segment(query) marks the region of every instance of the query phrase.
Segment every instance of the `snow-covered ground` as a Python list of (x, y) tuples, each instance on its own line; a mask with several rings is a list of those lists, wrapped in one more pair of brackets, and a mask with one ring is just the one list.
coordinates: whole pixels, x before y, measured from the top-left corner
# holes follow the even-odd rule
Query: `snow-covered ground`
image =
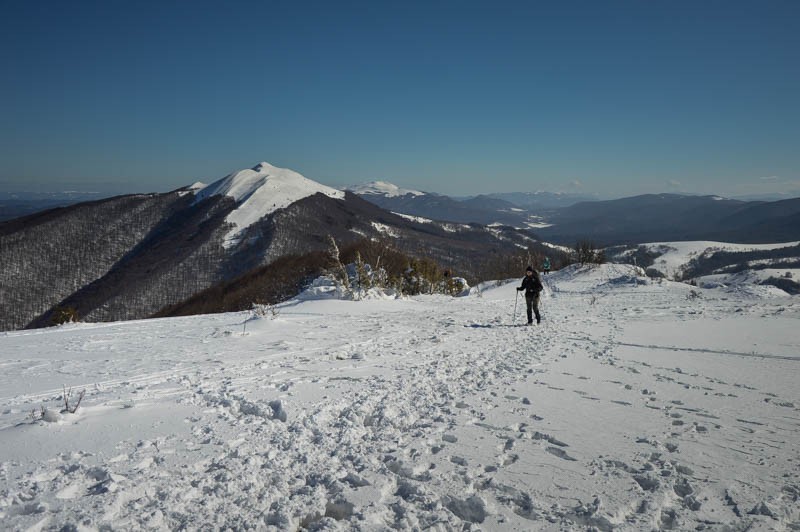
[[(522, 327), (523, 303), (515, 308), (515, 283), (486, 283), (460, 298), (437, 296), (368, 301), (308, 300), (280, 305), (277, 316), (244, 322), (245, 313), (84, 325), (0, 334), (0, 530), (211, 529), (458, 530), (612, 530), (797, 530), (800, 526), (800, 371), (799, 300), (776, 290), (736, 292), (648, 280), (632, 267), (611, 264), (594, 268), (574, 267), (546, 276), (542, 326)], [(63, 385), (87, 392), (76, 414), (60, 414)], [(43, 406), (49, 421), (38, 420)]]
[(761, 251), (797, 246), (800, 242), (793, 242), (773, 244), (739, 244), (708, 241), (686, 241), (684, 242), (665, 242), (642, 244), (646, 248), (661, 254), (655, 261), (652, 267), (671, 279), (678, 273), (693, 259), (705, 255), (709, 255), (719, 251), (736, 252)]
[(778, 268), (770, 268), (761, 270), (745, 270), (737, 273), (729, 274), (718, 274), (701, 276), (696, 279), (698, 285), (706, 288), (723, 287), (728, 287), (732, 289), (752, 289), (757, 285), (771, 278), (785, 278), (786, 274), (790, 273), (789, 279), (795, 280), (800, 279), (800, 271), (796, 268), (776, 269)]

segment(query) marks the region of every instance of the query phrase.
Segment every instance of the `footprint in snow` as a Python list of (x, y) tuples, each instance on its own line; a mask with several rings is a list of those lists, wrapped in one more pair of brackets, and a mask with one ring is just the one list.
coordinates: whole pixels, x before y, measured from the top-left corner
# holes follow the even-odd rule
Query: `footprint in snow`
[(557, 457), (567, 461), (576, 461), (578, 460), (570, 456), (567, 452), (560, 448), (551, 446), (544, 449), (550, 453)]
[(633, 406), (633, 404), (629, 402), (621, 400), (612, 400), (609, 402), (616, 404), (624, 406)]

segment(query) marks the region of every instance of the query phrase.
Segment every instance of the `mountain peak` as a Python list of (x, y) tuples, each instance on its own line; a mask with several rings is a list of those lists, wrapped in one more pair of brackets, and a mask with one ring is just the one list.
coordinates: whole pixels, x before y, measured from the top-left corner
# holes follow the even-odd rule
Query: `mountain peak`
[(387, 197), (393, 197), (402, 196), (410, 194), (416, 196), (421, 196), (426, 194), (419, 191), (401, 188), (392, 183), (378, 180), (348, 187), (346, 189), (359, 195), (379, 195)]
[(262, 161), (252, 168), (252, 170), (259, 173), (268, 172), (268, 171), (276, 169), (276, 167), (267, 162), (263, 161)]
[(215, 195), (232, 197), (238, 206), (226, 217), (226, 221), (237, 226), (225, 237), (225, 246), (235, 245), (244, 230), (264, 217), (295, 202), (318, 193), (337, 199), (344, 199), (343, 192), (311, 180), (292, 170), (276, 167), (266, 162), (261, 162), (252, 168), (235, 172), (215, 182), (203, 189), (197, 194), (195, 203)]

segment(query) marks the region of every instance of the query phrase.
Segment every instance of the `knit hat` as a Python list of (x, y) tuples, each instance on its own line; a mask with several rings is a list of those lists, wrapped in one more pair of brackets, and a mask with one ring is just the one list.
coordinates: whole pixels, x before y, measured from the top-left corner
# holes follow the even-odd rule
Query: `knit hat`
[(526, 271), (530, 271), (532, 272), (534, 271), (532, 267), (530, 266), (528, 266), (526, 270)]

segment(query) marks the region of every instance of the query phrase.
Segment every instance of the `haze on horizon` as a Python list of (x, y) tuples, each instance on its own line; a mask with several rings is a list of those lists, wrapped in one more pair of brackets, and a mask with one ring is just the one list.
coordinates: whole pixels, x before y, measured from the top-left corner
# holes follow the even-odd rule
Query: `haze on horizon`
[(227, 5), (209, 2), (177, 3), (30, 2), (7, 5), (0, 25), (2, 82), (0, 89), (0, 191), (95, 190), (103, 194), (170, 190), (198, 181), (210, 182), (264, 160), (333, 187), (383, 179), (405, 188), (462, 196), (484, 193), (546, 190), (592, 194), (607, 198), (659, 192), (718, 194), (732, 197), (777, 194), (800, 196), (800, 68), (800, 3), (780, 0), (765, 3), (739, 2), (602, 3), (582, 1), (556, 5), (542, 3), (406, 2), (401, 5), (305, 3), (301, 6), (246, 2)]

